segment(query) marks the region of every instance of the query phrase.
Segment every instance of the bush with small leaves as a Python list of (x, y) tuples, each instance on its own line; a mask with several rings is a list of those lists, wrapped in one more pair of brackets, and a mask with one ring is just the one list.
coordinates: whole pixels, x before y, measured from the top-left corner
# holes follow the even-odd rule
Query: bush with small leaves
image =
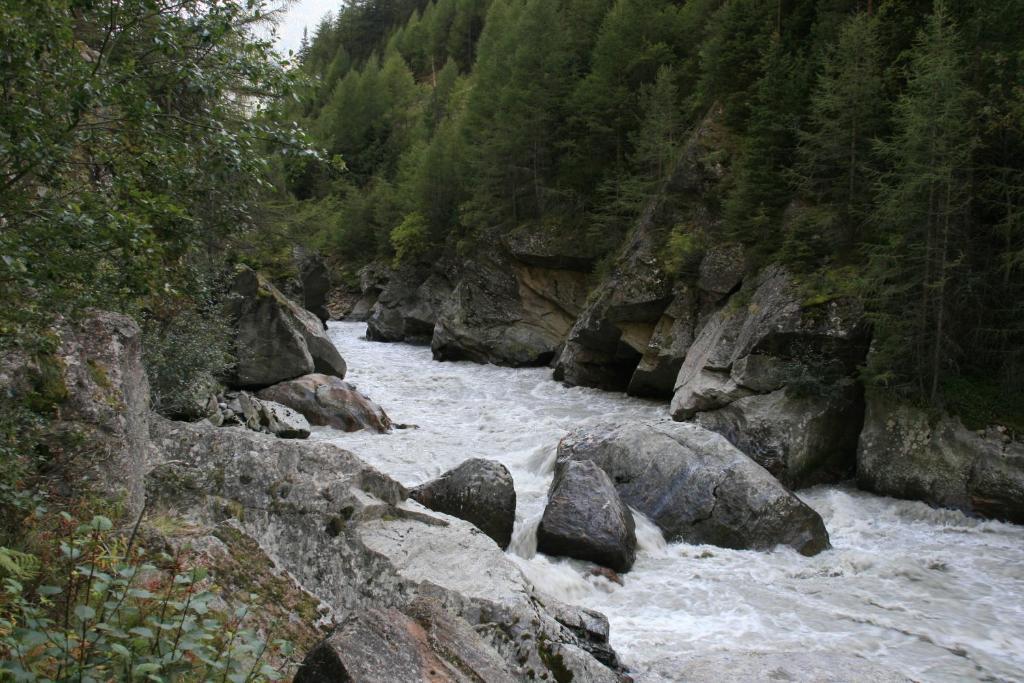
[(0, 574), (5, 575), (0, 603), (0, 679), (19, 681), (221, 681), (225, 683), (251, 683), (280, 680), (284, 675), (267, 661), (291, 654), (288, 642), (266, 640), (248, 627), (249, 607), (228, 608), (215, 594), (208, 570), (181, 553), (175, 558), (164, 554), (150, 560), (142, 549), (113, 531), (110, 519), (100, 516), (81, 526), (69, 514), (61, 513), (63, 533), (57, 544), (59, 550), (44, 579), (37, 565), (21, 563), (17, 554), (5, 548), (0, 553)]

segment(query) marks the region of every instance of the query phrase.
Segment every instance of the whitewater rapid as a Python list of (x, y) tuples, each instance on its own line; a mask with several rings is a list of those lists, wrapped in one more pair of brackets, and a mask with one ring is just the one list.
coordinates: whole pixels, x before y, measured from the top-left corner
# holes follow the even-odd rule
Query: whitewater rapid
[(534, 532), (542, 512), (558, 441), (570, 428), (608, 419), (667, 419), (667, 405), (596, 390), (565, 387), (551, 380), (550, 369), (512, 369), (466, 363), (433, 363), (429, 348), (365, 341), (365, 323), (330, 323), (329, 334), (349, 364), (348, 380), (383, 406), (394, 421), (418, 426), (384, 435), (317, 429), (313, 438), (333, 440), (408, 486), (424, 482), (474, 456), (504, 462), (514, 477), (518, 499), (516, 528), (510, 554), (538, 589), (566, 601), (600, 611), (610, 618), (612, 644), (639, 683), (676, 681), (688, 658), (717, 653), (844, 653), (861, 656), (919, 681), (1024, 681), (1024, 527), (972, 519), (960, 513), (932, 509), (923, 504), (876, 497), (843, 487), (817, 487), (798, 494), (823, 517), (834, 548), (808, 559), (787, 548), (768, 553), (665, 543), (656, 527), (638, 518), (639, 558), (620, 586), (588, 573), (584, 563), (535, 554)]

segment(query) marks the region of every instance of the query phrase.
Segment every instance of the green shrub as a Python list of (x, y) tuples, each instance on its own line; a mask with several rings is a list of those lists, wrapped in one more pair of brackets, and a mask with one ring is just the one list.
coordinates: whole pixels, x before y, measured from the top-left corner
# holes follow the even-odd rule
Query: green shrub
[[(57, 551), (46, 567), (46, 577), (39, 577), (39, 565), (5, 548), (0, 554), (0, 575), (4, 575), (0, 607), (0, 679), (19, 681), (218, 681), (244, 683), (281, 680), (281, 671), (267, 663), (269, 658), (290, 654), (288, 644), (282, 641), (268, 642), (246, 627), (247, 607), (230, 610), (212, 593), (213, 583), (205, 568), (189, 562), (183, 554), (173, 558), (164, 554), (151, 564), (145, 552), (111, 531), (111, 520), (97, 515), (89, 524), (79, 525), (68, 514), (62, 513), (64, 533), (57, 538)], [(51, 581), (51, 586), (33, 578)]]
[(701, 229), (692, 225), (681, 224), (674, 226), (668, 237), (664, 257), (666, 269), (669, 273), (677, 275), (695, 274), (701, 259), (707, 247), (707, 234)]
[(402, 223), (391, 231), (390, 240), (395, 251), (394, 266), (413, 261), (428, 249), (429, 226), (425, 217), (418, 212), (412, 212), (406, 216)]
[(200, 418), (205, 399), (219, 388), (219, 379), (229, 372), (233, 359), (233, 330), (225, 315), (221, 293), (226, 287), (220, 275), (194, 267), (194, 276), (188, 291), (171, 291), (154, 301), (141, 316), (143, 335), (143, 356), (149, 381), (152, 408), (165, 416), (182, 419)]

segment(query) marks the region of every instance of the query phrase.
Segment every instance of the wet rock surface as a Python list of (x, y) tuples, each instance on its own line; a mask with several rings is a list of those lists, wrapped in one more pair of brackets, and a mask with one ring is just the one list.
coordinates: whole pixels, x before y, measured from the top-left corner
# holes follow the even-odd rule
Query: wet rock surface
[(618, 572), (627, 572), (632, 567), (636, 552), (635, 526), (632, 514), (622, 502), (611, 480), (593, 461), (570, 461), (561, 464), (552, 483), (547, 504), (537, 532), (537, 551), (556, 556), (566, 556), (599, 564)]
[(494, 540), (503, 549), (507, 548), (511, 540), (515, 518), (516, 495), (511, 475), (505, 466), (495, 461), (473, 458), (433, 480), (410, 490), (410, 497), (429, 508), (468, 521)]
[(779, 545), (788, 545), (804, 555), (814, 555), (829, 547), (828, 535), (820, 516), (791, 493), (764, 469), (730, 444), (724, 437), (692, 424), (632, 422), (619, 424), (613, 423), (576, 430), (564, 438), (558, 447), (558, 461), (591, 460), (608, 474), (624, 502), (649, 517), (663, 532), (668, 540), (681, 540), (691, 543), (706, 543), (731, 548), (767, 550)]

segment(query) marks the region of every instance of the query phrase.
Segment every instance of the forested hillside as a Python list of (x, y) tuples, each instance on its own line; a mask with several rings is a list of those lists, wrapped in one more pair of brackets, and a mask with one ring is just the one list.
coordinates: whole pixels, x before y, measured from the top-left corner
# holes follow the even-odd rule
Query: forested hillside
[(809, 301), (849, 293), (864, 300), (875, 329), (866, 377), (909, 397), (984, 420), (1017, 420), (1024, 367), (1024, 64), (1024, 5), (993, 0), (965, 3), (840, 0), (433, 0), (367, 0), (346, 5), (313, 30), (298, 57), (311, 85), (280, 114), (301, 122), (339, 166), (292, 154), (278, 159), (278, 197), (266, 206), (265, 222), (319, 249), (351, 274), (370, 261), (405, 263), (434, 260), (442, 252), (470, 254), (479, 236), (526, 225), (569, 238), (612, 258), (630, 227), (652, 199), (674, 201), (667, 186), (687, 137), (713, 110), (718, 139), (713, 154), (728, 162), (726, 177), (701, 198), (722, 218), (708, 225), (690, 221), (661, 227), (662, 257), (675, 276), (685, 280), (695, 256), (710, 244), (734, 243), (746, 246), (749, 270), (780, 262), (797, 275)]

